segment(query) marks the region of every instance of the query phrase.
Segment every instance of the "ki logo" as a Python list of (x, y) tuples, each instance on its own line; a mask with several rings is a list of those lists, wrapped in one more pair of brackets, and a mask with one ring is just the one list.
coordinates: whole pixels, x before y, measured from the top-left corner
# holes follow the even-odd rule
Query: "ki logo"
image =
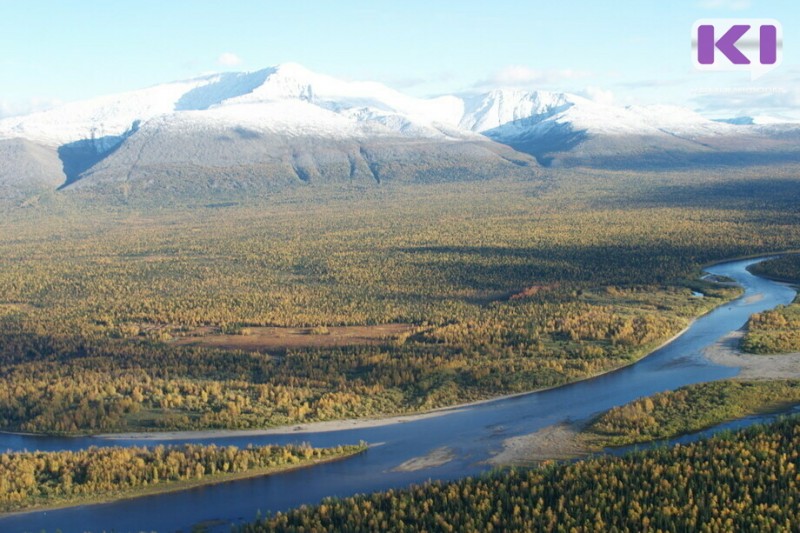
[(779, 66), (782, 61), (782, 49), (783, 39), (781, 23), (773, 19), (702, 19), (695, 22), (692, 32), (692, 58), (695, 69), (709, 71), (749, 71), (753, 81)]

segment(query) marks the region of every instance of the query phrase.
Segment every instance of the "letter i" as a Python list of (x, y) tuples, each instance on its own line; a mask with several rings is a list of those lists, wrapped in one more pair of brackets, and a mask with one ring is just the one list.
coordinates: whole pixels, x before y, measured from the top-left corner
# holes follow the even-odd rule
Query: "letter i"
[(775, 25), (762, 25), (760, 28), (760, 63), (766, 65), (775, 64), (777, 59), (777, 30)]

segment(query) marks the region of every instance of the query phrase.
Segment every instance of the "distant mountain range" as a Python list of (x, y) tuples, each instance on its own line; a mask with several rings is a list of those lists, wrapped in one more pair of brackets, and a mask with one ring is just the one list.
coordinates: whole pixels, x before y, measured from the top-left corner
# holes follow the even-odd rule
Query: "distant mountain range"
[(51, 110), (0, 120), (0, 195), (37, 188), (131, 187), (178, 192), (206, 189), (274, 189), (293, 184), (323, 182), (439, 181), (490, 178), (494, 176), (535, 174), (540, 166), (575, 165), (629, 168), (716, 163), (800, 160), (800, 126), (789, 124), (761, 124), (747, 116), (716, 122), (684, 108), (668, 106), (611, 106), (568, 93), (500, 89), (481, 94), (414, 98), (375, 82), (349, 82), (313, 72), (293, 63), (253, 72), (217, 74), (64, 105)]

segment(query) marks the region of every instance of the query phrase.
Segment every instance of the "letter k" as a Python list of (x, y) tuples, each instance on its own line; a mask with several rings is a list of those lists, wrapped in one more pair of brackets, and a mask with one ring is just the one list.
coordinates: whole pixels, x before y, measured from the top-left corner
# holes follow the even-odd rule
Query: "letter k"
[(715, 48), (724, 54), (732, 64), (739, 65), (743, 65), (750, 64), (749, 59), (736, 48), (736, 42), (750, 29), (750, 25), (732, 25), (725, 34), (716, 41), (714, 39), (714, 26), (710, 25), (702, 25), (698, 27), (698, 62), (701, 64), (714, 64)]

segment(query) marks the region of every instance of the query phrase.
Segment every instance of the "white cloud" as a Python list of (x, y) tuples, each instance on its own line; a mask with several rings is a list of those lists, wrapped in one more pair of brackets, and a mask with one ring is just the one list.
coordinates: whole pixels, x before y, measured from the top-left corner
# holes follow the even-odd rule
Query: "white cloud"
[(376, 79), (394, 88), (401, 89), (407, 89), (416, 87), (427, 84), (452, 81), (456, 77), (452, 71), (442, 71), (434, 74), (421, 76), (383, 79), (375, 76), (371, 77), (367, 75), (366, 79)]
[(696, 91), (693, 100), (699, 112), (711, 116), (726, 117), (767, 115), (784, 117), (795, 122), (800, 120), (800, 90), (795, 89), (760, 87), (744, 87), (740, 88), (730, 87), (723, 87), (716, 90), (708, 89)]
[(608, 105), (612, 105), (614, 101), (614, 93), (610, 90), (606, 90), (592, 86), (587, 86), (580, 94), (591, 100), (600, 104)]
[(493, 73), (488, 77), (475, 83), (473, 87), (519, 87), (534, 88), (538, 85), (544, 85), (551, 84), (567, 80), (573, 80), (588, 77), (590, 73), (571, 69), (547, 70), (536, 69), (520, 65), (510, 65)]
[(696, 91), (697, 96), (693, 99), (706, 109), (727, 109), (736, 108), (745, 109), (749, 108), (762, 109), (796, 109), (800, 104), (800, 91), (781, 88), (729, 88), (725, 87), (717, 90), (709, 89)]
[(23, 115), (53, 108), (63, 103), (60, 99), (52, 98), (46, 98), (34, 97), (27, 100), (21, 101), (0, 100), (0, 118), (4, 118), (14, 116)]
[(641, 89), (658, 88), (676, 86), (685, 84), (692, 79), (688, 77), (680, 77), (682, 78), (656, 79), (648, 79), (616, 83), (615, 86), (626, 89)]
[(746, 9), (751, 6), (751, 0), (700, 0), (699, 7), (709, 9), (725, 9), (738, 11)]
[(220, 55), (217, 59), (217, 64), (224, 66), (235, 66), (240, 65), (243, 61), (239, 56), (234, 53), (230, 52), (225, 52)]

